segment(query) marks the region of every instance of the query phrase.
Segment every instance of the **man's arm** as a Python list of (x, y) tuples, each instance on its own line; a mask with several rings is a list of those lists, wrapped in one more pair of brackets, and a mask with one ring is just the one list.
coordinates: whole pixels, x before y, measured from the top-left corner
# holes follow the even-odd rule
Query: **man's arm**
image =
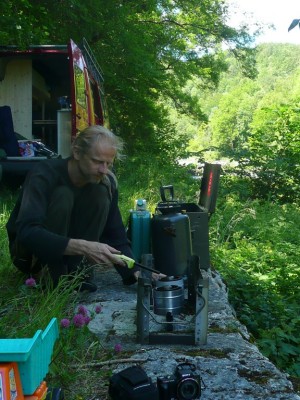
[(64, 255), (84, 255), (88, 259), (92, 261), (96, 264), (106, 264), (111, 265), (116, 264), (124, 267), (125, 263), (119, 258), (114, 255), (116, 254), (120, 254), (120, 251), (119, 251), (105, 243), (93, 242), (88, 241), (80, 239), (70, 239), (65, 250)]
[[(131, 258), (134, 258), (129, 242), (127, 238), (126, 232), (118, 205), (118, 192), (119, 191), (115, 190), (113, 196), (110, 210), (105, 228), (103, 234), (100, 239), (100, 242), (105, 243), (120, 251), (123, 254)], [(114, 266), (118, 272), (121, 276), (124, 284), (126, 285), (130, 285), (136, 282), (139, 272), (139, 268), (135, 266), (135, 267), (131, 269), (120, 267), (120, 264)]]
[(100, 238), (100, 242), (106, 243), (120, 251), (121, 253), (133, 258), (133, 254), (127, 237), (126, 232), (118, 205), (118, 192), (119, 191), (115, 190), (112, 199), (112, 201), (105, 228), (101, 237)]

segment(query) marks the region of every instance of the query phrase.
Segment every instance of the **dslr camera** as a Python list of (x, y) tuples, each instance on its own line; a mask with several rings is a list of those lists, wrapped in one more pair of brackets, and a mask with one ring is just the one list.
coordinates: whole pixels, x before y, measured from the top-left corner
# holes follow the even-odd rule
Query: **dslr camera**
[(201, 393), (201, 377), (195, 373), (196, 368), (194, 364), (188, 363), (180, 363), (176, 368), (174, 374), (170, 376), (160, 377), (157, 378), (157, 385), (159, 396), (159, 400), (191, 400), (200, 399)]
[(109, 398), (112, 400), (159, 400), (157, 387), (147, 375), (145, 371), (139, 366), (134, 366), (126, 368), (122, 371), (115, 374), (110, 378), (109, 389)]

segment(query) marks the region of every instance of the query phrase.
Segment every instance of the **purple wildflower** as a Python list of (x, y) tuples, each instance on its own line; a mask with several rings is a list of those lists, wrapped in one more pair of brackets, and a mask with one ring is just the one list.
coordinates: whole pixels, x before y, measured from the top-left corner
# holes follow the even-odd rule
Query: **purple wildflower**
[(86, 316), (88, 315), (88, 311), (86, 307), (82, 305), (79, 305), (78, 308), (78, 314), (83, 314), (81, 315)]
[(102, 309), (102, 306), (101, 305), (97, 305), (95, 308), (95, 313), (97, 314), (101, 313)]
[(73, 322), (74, 326), (79, 328), (84, 326), (85, 324), (85, 319), (84, 315), (80, 314), (75, 314), (73, 318)]
[(28, 278), (27, 280), (26, 278), (25, 285), (29, 287), (34, 287), (36, 286), (36, 282), (34, 278)]
[(87, 326), (92, 319), (90, 316), (84, 316), (85, 323)]
[(70, 325), (70, 320), (66, 318), (63, 318), (60, 322), (60, 326), (63, 328), (68, 328)]
[(122, 351), (122, 347), (120, 343), (116, 343), (118, 344), (115, 344), (114, 349), (115, 353), (120, 353)]

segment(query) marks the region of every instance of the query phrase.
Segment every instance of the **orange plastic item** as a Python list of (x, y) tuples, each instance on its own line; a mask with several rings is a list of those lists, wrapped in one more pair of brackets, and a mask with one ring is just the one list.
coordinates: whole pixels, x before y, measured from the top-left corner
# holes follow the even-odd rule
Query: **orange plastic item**
[(46, 376), (49, 370), (53, 348), (56, 340), (59, 334), (58, 324), (56, 318), (52, 318), (45, 330), (37, 330), (35, 334), (32, 338), (0, 339), (0, 364), (8, 362), (17, 362), (24, 396), (30, 396), (34, 393)]
[(28, 395), (24, 396), (20, 376), (17, 362), (7, 362), (0, 364), (0, 400), (42, 400), (46, 399), (48, 387), (45, 381), (42, 382), (32, 395)]
[(32, 395), (26, 396), (23, 398), (26, 400), (42, 400), (46, 399), (48, 389), (45, 381), (44, 380), (41, 384)]
[(0, 399), (5, 400), (24, 400), (24, 397), (18, 367), (16, 362), (9, 362), (5, 363), (0, 363)]

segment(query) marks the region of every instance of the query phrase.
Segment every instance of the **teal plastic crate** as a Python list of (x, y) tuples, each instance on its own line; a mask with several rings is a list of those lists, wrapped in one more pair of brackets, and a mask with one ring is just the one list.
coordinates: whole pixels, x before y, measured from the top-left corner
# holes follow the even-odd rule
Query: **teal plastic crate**
[(49, 369), (49, 365), (51, 361), (53, 349), (55, 342), (59, 336), (59, 332), (57, 319), (53, 318), (44, 331), (38, 330), (32, 338), (12, 339), (0, 339), (0, 362), (9, 362), (16, 361), (18, 364), (24, 395), (32, 395), (37, 388), (44, 379)]

